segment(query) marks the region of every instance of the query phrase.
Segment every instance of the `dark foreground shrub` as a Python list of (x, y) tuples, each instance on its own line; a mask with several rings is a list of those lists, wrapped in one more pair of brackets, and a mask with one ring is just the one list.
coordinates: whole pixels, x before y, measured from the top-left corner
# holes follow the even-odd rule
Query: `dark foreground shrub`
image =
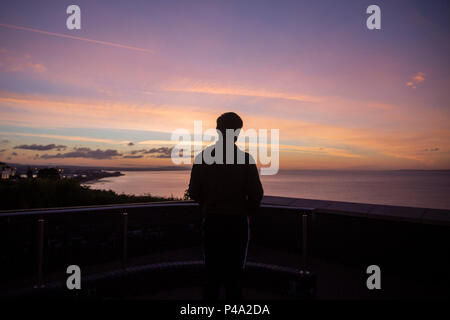
[(2, 180), (0, 183), (0, 210), (41, 208), (79, 206), (123, 203), (144, 202), (171, 200), (176, 199), (170, 198), (147, 196), (138, 196), (122, 194), (118, 194), (112, 191), (98, 190), (94, 190), (85, 186), (81, 186), (79, 181), (72, 179), (60, 179), (62, 180), (36, 178), (38, 179)]

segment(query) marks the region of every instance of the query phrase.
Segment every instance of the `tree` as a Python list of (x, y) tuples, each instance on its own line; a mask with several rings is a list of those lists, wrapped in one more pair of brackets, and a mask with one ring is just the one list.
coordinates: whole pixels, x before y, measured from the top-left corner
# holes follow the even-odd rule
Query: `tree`
[(27, 171), (27, 175), (26, 173), (28, 179), (32, 179), (33, 177), (33, 169), (32, 171), (31, 167), (28, 167)]
[(183, 196), (183, 200), (192, 200), (192, 198), (191, 198), (189, 193), (189, 189), (185, 189), (184, 195)]
[(43, 179), (57, 180), (60, 179), (60, 175), (57, 169), (55, 168), (43, 168), (38, 171), (37, 177)]

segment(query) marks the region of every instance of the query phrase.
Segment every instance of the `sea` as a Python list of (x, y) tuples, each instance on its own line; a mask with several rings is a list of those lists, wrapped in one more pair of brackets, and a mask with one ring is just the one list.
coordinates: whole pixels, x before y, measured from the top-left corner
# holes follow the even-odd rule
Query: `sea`
[[(293, 171), (281, 171), (275, 175), (261, 177), (265, 195), (364, 203), (419, 207), (443, 209), (450, 209), (450, 170), (434, 171), (422, 170), (376, 171), (344, 170), (297, 170)], [(189, 183), (190, 171), (121, 171), (124, 175), (116, 177), (109, 177), (86, 183), (92, 189), (112, 190), (118, 193), (159, 196), (182, 198)]]

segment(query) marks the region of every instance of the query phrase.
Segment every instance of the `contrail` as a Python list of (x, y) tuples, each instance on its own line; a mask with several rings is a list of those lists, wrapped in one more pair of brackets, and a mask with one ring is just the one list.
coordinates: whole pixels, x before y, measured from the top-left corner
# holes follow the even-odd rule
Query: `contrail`
[(25, 27), (14, 25), (0, 23), (0, 26), (6, 28), (20, 30), (33, 32), (38, 33), (55, 36), (63, 38), (66, 38), (78, 40), (102, 45), (116, 47), (136, 51), (148, 53), (153, 53), (153, 50), (146, 49), (130, 46), (123, 45), (116, 43), (103, 41), (92, 39), (74, 36), (63, 34), (36, 29)]

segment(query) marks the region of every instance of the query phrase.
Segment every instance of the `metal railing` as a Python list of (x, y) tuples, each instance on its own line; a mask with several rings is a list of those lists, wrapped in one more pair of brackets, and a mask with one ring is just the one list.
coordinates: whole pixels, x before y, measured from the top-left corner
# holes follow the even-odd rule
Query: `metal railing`
[[(124, 271), (127, 271), (128, 249), (128, 220), (129, 214), (132, 214), (134, 209), (145, 209), (175, 207), (181, 208), (199, 206), (195, 203), (190, 201), (185, 201), (181, 202), (164, 202), (137, 204), (128, 204), (64, 208), (40, 209), (0, 212), (0, 218), (11, 218), (23, 216), (36, 216), (37, 220), (37, 242), (36, 281), (35, 288), (41, 288), (45, 286), (44, 277), (44, 250), (45, 222), (47, 217), (55, 215), (61, 216), (65, 214), (99, 212), (113, 213), (114, 214), (120, 213), (122, 217), (122, 245), (121, 266)], [(303, 208), (287, 206), (273, 205), (261, 205), (262, 208), (277, 210), (286, 210), (295, 212), (298, 216), (297, 220), (302, 222), (300, 262), (300, 269), (303, 270), (307, 268), (308, 228), (308, 220), (310, 215), (314, 212), (315, 208)]]

